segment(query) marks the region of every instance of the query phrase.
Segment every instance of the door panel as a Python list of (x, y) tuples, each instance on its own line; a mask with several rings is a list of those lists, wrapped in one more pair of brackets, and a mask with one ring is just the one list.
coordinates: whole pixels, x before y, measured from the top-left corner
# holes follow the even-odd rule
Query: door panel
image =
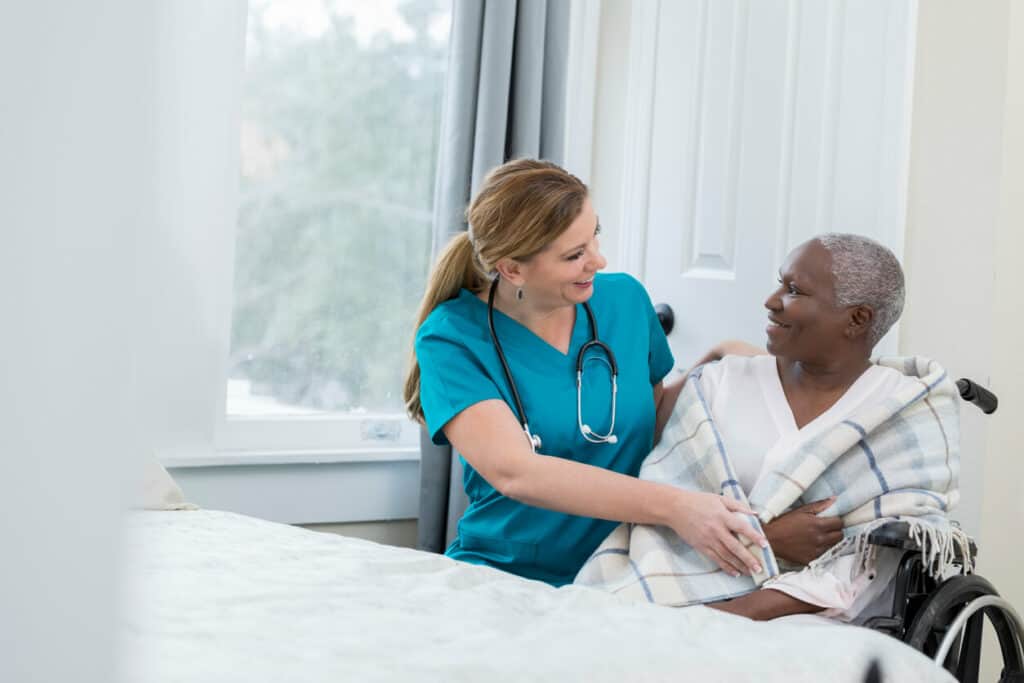
[[(659, 3), (651, 126), (649, 195), (646, 199), (646, 242), (642, 263), (632, 264), (643, 276), (654, 301), (671, 304), (678, 321), (670, 339), (679, 365), (686, 365), (719, 339), (733, 336), (763, 344), (765, 319), (762, 301), (774, 285), (778, 265), (791, 248), (815, 234), (830, 231), (855, 232), (876, 238), (900, 253), (902, 244), (912, 45), (912, 3), (862, 3), (797, 1), (688, 0)], [(881, 350), (896, 347), (888, 339)]]

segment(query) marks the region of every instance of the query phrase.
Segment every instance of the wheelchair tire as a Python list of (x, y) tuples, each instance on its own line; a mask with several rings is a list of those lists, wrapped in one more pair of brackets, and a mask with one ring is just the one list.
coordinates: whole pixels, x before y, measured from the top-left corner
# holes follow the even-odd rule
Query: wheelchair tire
[[(947, 578), (922, 603), (904, 637), (904, 641), (927, 656), (934, 658), (950, 626), (964, 607), (977, 598), (988, 595), (995, 596), (999, 595), (991, 583), (982, 577), (974, 575), (962, 575)], [(973, 630), (972, 645), (964, 645), (964, 651), (960, 652), (960, 642), (955, 645), (945, 663), (946, 667), (963, 681), (976, 681), (981, 645), (981, 619), (986, 616), (997, 634), (1003, 661), (1003, 668), (1000, 681), (1024, 681), (1024, 658), (1021, 651), (1021, 644), (1014, 621), (999, 609), (989, 607), (981, 610), (971, 619), (975, 621), (973, 628), (969, 619), (965, 632)]]

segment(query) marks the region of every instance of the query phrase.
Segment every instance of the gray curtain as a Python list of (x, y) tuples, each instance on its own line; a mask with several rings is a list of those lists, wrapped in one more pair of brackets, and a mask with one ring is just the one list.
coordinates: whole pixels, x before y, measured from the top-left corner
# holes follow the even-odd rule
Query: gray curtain
[[(522, 157), (544, 158), (561, 164), (564, 146), (565, 93), (569, 3), (562, 0), (454, 0), (449, 69), (440, 141), (433, 225), (433, 249), (435, 256), (455, 234), (466, 229), (464, 210), (487, 171), (507, 160)], [(433, 445), (424, 429), (421, 433), (420, 497), (418, 528), (418, 548), (442, 553), (457, 533), (455, 528), (467, 503), (462, 484), (462, 466), (452, 448)]]

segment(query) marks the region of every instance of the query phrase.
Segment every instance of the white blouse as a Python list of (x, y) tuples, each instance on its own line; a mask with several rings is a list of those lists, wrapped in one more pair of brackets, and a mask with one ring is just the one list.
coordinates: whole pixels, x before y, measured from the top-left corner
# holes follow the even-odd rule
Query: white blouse
[[(701, 386), (740, 484), (748, 494), (765, 471), (803, 442), (837, 424), (867, 403), (884, 399), (904, 383), (914, 381), (894, 369), (874, 365), (864, 372), (833, 406), (802, 428), (798, 428), (782, 387), (774, 355), (761, 355), (754, 357), (727, 356), (719, 362), (705, 367), (701, 379)], [(902, 553), (881, 547), (874, 569), (853, 580), (853, 555), (841, 556), (815, 574), (807, 569), (782, 574), (763, 585), (826, 609), (819, 615), (844, 621), (861, 623), (875, 614), (888, 614), (891, 607), (892, 582)]]

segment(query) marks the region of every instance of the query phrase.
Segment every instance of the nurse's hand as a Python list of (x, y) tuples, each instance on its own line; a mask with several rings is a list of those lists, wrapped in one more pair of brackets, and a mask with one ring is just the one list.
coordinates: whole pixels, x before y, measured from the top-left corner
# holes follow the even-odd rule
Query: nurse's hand
[(688, 491), (679, 491), (678, 506), (668, 525), (688, 544), (718, 564), (723, 570), (732, 575), (759, 573), (762, 568), (759, 560), (736, 536), (743, 536), (757, 547), (766, 547), (767, 541), (750, 524), (735, 513), (754, 514), (751, 510), (741, 503), (726, 496)]

